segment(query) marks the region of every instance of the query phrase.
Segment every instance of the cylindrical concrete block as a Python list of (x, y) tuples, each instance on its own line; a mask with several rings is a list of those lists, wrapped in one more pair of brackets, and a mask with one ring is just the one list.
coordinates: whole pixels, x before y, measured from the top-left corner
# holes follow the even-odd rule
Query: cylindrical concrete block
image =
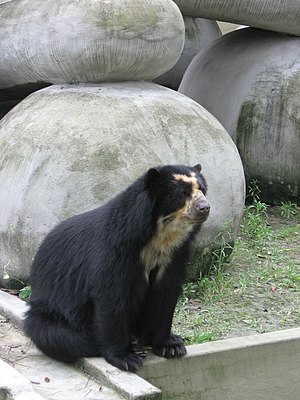
[(278, 203), (289, 200), (300, 203), (300, 97), (300, 38), (248, 28), (232, 32), (219, 39), (193, 59), (184, 76), (179, 91), (193, 99), (210, 111), (223, 125), (235, 141), (240, 152), (248, 183), (253, 179), (259, 179), (262, 199), (270, 203)]
[(300, 4), (299, 0), (288, 0), (286, 1), (276, 0), (190, 0), (174, 0), (181, 10), (184, 15), (199, 17), (229, 22), (279, 32), (288, 33), (294, 35), (300, 36)]

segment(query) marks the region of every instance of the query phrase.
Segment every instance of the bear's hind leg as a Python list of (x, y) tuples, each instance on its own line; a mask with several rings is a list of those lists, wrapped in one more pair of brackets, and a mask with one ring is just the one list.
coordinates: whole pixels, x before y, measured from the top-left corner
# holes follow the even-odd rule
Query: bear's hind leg
[(79, 358), (84, 357), (100, 356), (100, 355), (91, 336), (86, 331), (78, 332), (69, 327), (63, 319), (59, 318), (50, 318), (49, 316), (38, 311), (35, 311), (31, 308), (27, 313), (24, 323), (24, 331), (31, 339), (38, 349), (48, 356), (57, 360), (69, 363), (76, 362)]

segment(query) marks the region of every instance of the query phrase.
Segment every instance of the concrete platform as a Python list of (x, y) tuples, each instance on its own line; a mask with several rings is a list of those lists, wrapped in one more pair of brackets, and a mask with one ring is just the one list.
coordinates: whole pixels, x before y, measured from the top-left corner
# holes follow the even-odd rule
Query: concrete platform
[[(148, 356), (144, 366), (139, 372), (139, 376), (118, 370), (100, 358), (82, 359), (75, 367), (51, 360), (39, 352), (13, 323), (20, 327), (22, 323), (22, 316), (26, 306), (24, 302), (15, 297), (0, 291), (0, 330), (0, 356), (3, 360), (0, 364), (0, 400), (30, 400), (38, 400), (39, 397), (29, 397), (32, 393), (45, 399), (96, 399), (115, 400), (119, 399), (138, 400), (241, 400), (300, 400), (300, 328), (213, 342), (200, 345), (188, 346), (188, 355), (182, 359), (168, 360), (153, 356)], [(20, 393), (24, 393), (24, 397), (17, 397)], [(5, 361), (15, 368), (9, 367)], [(10, 318), (10, 323), (5, 318)]]

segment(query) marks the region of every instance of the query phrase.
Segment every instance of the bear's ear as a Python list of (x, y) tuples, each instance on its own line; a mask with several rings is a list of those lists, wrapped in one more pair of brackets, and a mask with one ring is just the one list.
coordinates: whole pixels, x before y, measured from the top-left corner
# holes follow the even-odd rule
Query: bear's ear
[(145, 183), (146, 187), (150, 189), (151, 188), (156, 184), (160, 176), (160, 171), (156, 168), (152, 168), (148, 170), (145, 176)]
[(193, 167), (197, 172), (201, 172), (202, 168), (202, 166), (199, 162), (199, 164), (197, 164)]

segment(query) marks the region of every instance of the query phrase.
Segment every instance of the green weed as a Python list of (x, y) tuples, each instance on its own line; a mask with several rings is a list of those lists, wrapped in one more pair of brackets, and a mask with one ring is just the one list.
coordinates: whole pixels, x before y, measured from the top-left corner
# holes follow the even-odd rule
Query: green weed
[(185, 341), (195, 344), (199, 344), (212, 341), (219, 339), (220, 336), (218, 332), (214, 332), (208, 331), (204, 332), (200, 331), (201, 332), (196, 331), (198, 332), (194, 332), (188, 336), (184, 337)]
[(281, 202), (280, 208), (281, 212), (281, 216), (288, 219), (296, 215), (297, 209), (297, 205), (295, 204), (290, 201), (286, 202)]
[(272, 230), (268, 222), (268, 215), (267, 211), (268, 205), (260, 201), (255, 201), (253, 204), (246, 207), (245, 210), (243, 222), (241, 226), (242, 235), (247, 239), (249, 244), (259, 249), (263, 248), (266, 244), (267, 240), (271, 239)]

